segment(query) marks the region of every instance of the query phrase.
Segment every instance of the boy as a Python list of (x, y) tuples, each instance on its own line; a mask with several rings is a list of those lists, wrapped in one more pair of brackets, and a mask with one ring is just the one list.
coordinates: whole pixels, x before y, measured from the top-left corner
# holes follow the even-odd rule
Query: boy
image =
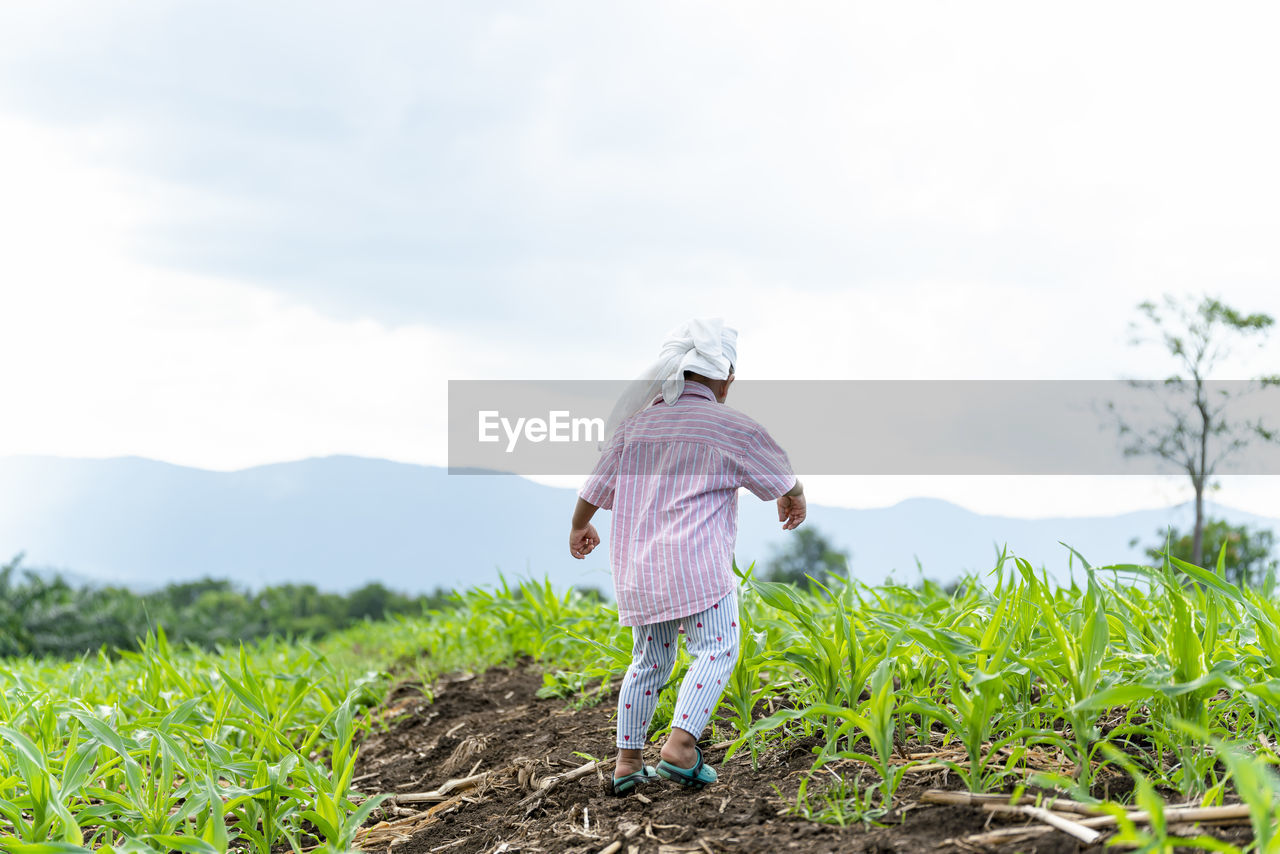
[[(806, 519), (806, 498), (785, 454), (759, 423), (724, 404), (735, 374), (737, 332), (716, 319), (691, 321), (670, 334), (657, 364), (624, 395), (605, 430), (610, 432), (599, 463), (581, 490), (571, 524), (570, 553), (581, 560), (601, 542), (590, 521), (599, 507), (612, 510), (611, 559), (620, 623), (633, 629), (633, 659), (620, 689), (617, 730), (618, 754), (611, 786), (612, 794), (625, 795), (657, 775), (694, 790), (717, 780), (716, 771), (704, 764), (698, 742), (737, 660), (739, 635), (736, 581), (731, 569), (737, 525), (737, 491), (744, 486), (762, 500), (776, 500), (784, 530), (793, 530)], [(693, 661), (679, 690), (670, 734), (661, 749), (658, 768), (643, 765), (642, 749), (659, 693), (673, 670), (681, 626)]]

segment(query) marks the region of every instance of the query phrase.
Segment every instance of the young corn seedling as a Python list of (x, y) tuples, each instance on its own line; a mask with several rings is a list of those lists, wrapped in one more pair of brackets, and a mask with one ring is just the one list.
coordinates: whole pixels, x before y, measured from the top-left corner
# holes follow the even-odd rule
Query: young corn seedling
[(13, 748), (12, 761), (18, 773), (18, 778), (25, 788), (25, 793), (10, 800), (0, 801), (0, 812), (16, 830), (17, 841), (37, 843), (53, 840), (78, 845), (84, 843), (82, 831), (63, 800), (60, 788), (48, 768), (42, 751), (23, 734), (7, 726), (0, 726), (0, 742), (5, 742)]
[(1257, 756), (1250, 755), (1239, 747), (1218, 739), (1210, 739), (1219, 756), (1227, 767), (1238, 795), (1248, 805), (1256, 850), (1262, 854), (1280, 854), (1280, 823), (1276, 820), (1280, 812), (1280, 779), (1274, 765)]
[[(856, 667), (851, 666), (858, 658), (850, 651), (851, 645), (847, 631), (830, 637), (830, 630), (820, 624), (810, 599), (796, 590), (792, 585), (775, 582), (750, 581), (750, 587), (765, 603), (782, 612), (794, 622), (794, 628), (779, 658), (797, 668), (806, 676), (814, 690), (816, 705), (833, 708), (842, 697), (842, 687), (851, 686), (857, 679)], [(836, 746), (836, 723), (829, 717), (821, 721), (826, 741), (826, 751), (833, 752)]]
[(1028, 597), (1039, 606), (1043, 626), (1048, 629), (1050, 639), (1023, 660), (1057, 699), (1059, 712), (1071, 727), (1073, 741), (1072, 758), (1076, 767), (1075, 777), (1078, 794), (1087, 797), (1092, 778), (1092, 744), (1097, 737), (1096, 718), (1089, 700), (1106, 686), (1103, 680), (1103, 664), (1109, 648), (1110, 632), (1104, 593), (1097, 580), (1093, 569), (1086, 564), (1087, 586), (1081, 607), (1070, 611), (1065, 621), (1046, 582), (1042, 582), (1026, 560), (1017, 557), (1016, 563), (1023, 576)]
[(922, 697), (907, 704), (906, 709), (939, 721), (955, 734), (966, 750), (967, 767), (944, 760), (974, 793), (998, 787), (1006, 771), (993, 765), (1002, 749), (1016, 742), (1051, 740), (1051, 734), (1041, 730), (1023, 727), (1011, 730), (1004, 723), (1009, 691), (1007, 677), (1016, 672), (1022, 672), (1022, 666), (1009, 660), (1011, 647), (1017, 635), (1012, 629), (1010, 616), (1018, 607), (1020, 599), (1017, 589), (1007, 592), (999, 601), (993, 613), (986, 620), (976, 646), (968, 647), (964, 661), (953, 651), (964, 648), (957, 644), (934, 644), (943, 653), (949, 666), (947, 706)]
[(283, 840), (295, 851), (300, 850), (300, 814), (303, 805), (312, 801), (307, 793), (289, 783), (297, 764), (297, 756), (286, 756), (277, 764), (269, 765), (263, 760), (259, 760), (249, 781), (248, 793), (233, 799), (228, 803), (227, 813), (232, 816), (232, 826), (239, 835), (251, 843), (255, 851), (264, 854), (274, 851)]
[(1208, 835), (1187, 838), (1172, 835), (1166, 818), (1165, 803), (1149, 780), (1126, 755), (1111, 745), (1103, 743), (1102, 750), (1110, 759), (1123, 767), (1134, 779), (1135, 806), (1148, 817), (1144, 827), (1129, 817), (1129, 811), (1116, 804), (1103, 804), (1102, 808), (1116, 818), (1117, 832), (1109, 844), (1149, 854), (1173, 854), (1178, 850), (1187, 848), (1221, 852), (1225, 854), (1240, 854), (1239, 849)]
[[(1167, 698), (1156, 709), (1168, 709), (1159, 743), (1172, 745), (1178, 758), (1174, 782), (1184, 796), (1202, 795), (1206, 789), (1205, 772), (1213, 767), (1213, 762), (1202, 743), (1187, 735), (1181, 724), (1189, 724), (1198, 731), (1209, 727), (1208, 700), (1217, 690), (1222, 681), (1209, 671), (1207, 650), (1213, 650), (1217, 644), (1218, 598), (1211, 594), (1206, 596), (1193, 580), (1190, 592), (1175, 576), (1167, 554), (1163, 569), (1155, 578), (1162, 586), (1170, 617), (1170, 624), (1157, 654), (1168, 673), (1167, 681), (1160, 685), (1148, 677), (1146, 686), (1160, 691)], [(1189, 592), (1195, 594), (1207, 609), (1198, 609)], [(1201, 627), (1198, 613), (1205, 614), (1205, 624)]]
[(836, 825), (842, 828), (857, 824), (880, 827), (878, 820), (888, 812), (884, 807), (875, 805), (874, 789), (861, 789), (856, 779), (851, 781), (827, 767), (834, 780), (823, 793), (815, 798), (809, 795), (808, 789), (816, 770), (808, 773), (801, 779), (794, 805), (787, 809), (787, 813), (820, 823)]
[(895, 698), (892, 681), (892, 661), (884, 660), (876, 669), (872, 677), (871, 695), (865, 705), (866, 715), (846, 707), (819, 703), (802, 709), (792, 709), (781, 711), (754, 724), (726, 753), (726, 761), (746, 742), (758, 733), (775, 729), (790, 721), (801, 720), (822, 720), (833, 733), (835, 742), (844, 737), (852, 745), (855, 735), (862, 734), (872, 746), (872, 754), (845, 750), (833, 751), (823, 750), (815, 763), (814, 771), (836, 758), (849, 758), (869, 764), (880, 776), (882, 782), (865, 793), (868, 798), (878, 790), (882, 810), (889, 810), (908, 766), (893, 763), (895, 720)]
[(880, 777), (880, 806), (886, 810), (891, 809), (898, 789), (910, 763), (893, 763), (896, 699), (893, 684), (893, 661), (886, 659), (876, 667), (871, 679), (870, 696), (864, 707), (867, 714), (839, 714), (866, 737), (872, 748), (872, 754), (862, 754), (850, 750), (838, 752), (838, 756), (856, 759), (872, 766)]
[[(731, 721), (739, 737), (746, 738), (752, 727), (754, 711), (757, 701), (757, 693), (761, 688), (760, 672), (768, 660), (767, 635), (763, 632), (753, 631), (744, 602), (740, 602), (738, 619), (742, 638), (739, 657), (724, 693), (724, 700), (731, 712)], [(753, 735), (749, 739), (753, 769), (758, 769), (758, 740)]]

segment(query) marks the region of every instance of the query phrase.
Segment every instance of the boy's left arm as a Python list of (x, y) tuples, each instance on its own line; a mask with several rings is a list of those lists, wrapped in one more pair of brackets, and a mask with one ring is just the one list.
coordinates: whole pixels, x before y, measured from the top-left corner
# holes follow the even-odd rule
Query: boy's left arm
[(573, 515), (569, 544), (571, 555), (577, 559), (582, 559), (593, 551), (600, 542), (600, 538), (596, 530), (589, 522), (599, 508), (579, 496)]

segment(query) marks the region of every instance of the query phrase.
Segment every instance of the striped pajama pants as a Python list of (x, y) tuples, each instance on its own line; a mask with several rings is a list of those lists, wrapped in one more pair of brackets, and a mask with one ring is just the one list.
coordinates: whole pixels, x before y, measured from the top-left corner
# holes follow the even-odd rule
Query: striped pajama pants
[(676, 661), (681, 626), (687, 649), (693, 660), (679, 689), (671, 726), (681, 728), (700, 738), (730, 677), (738, 657), (740, 634), (736, 593), (730, 593), (710, 608), (698, 614), (652, 625), (633, 627), (633, 660), (626, 673), (620, 692), (617, 721), (617, 747), (642, 749), (662, 687), (670, 677)]

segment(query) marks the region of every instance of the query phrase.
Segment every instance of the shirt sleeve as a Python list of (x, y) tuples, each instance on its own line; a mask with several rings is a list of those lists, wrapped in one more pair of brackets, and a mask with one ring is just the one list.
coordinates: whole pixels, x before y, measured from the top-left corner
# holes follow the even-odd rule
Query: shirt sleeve
[(596, 507), (608, 510), (612, 510), (623, 442), (623, 432), (621, 424), (615, 431), (609, 442), (604, 449), (593, 471), (589, 476), (579, 492), (579, 497)]
[(797, 482), (797, 477), (785, 452), (763, 427), (759, 427), (749, 444), (745, 448), (741, 457), (742, 475), (742, 485), (763, 501), (775, 500), (791, 490)]

